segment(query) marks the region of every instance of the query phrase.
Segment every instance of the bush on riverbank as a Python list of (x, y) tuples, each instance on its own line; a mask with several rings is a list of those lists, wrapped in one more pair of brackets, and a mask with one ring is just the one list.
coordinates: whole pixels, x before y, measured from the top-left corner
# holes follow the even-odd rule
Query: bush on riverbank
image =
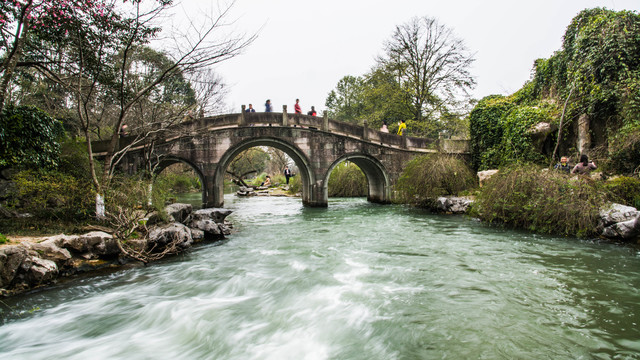
[(396, 200), (402, 203), (431, 207), (434, 203), (437, 197), (449, 195), (456, 195), (463, 191), (473, 189), (477, 183), (476, 176), (463, 160), (455, 156), (439, 154), (430, 154), (415, 158), (407, 164), (396, 186), (397, 196)]
[(611, 193), (613, 201), (640, 209), (640, 179), (631, 177), (622, 176), (606, 181), (605, 188)]
[(8, 202), (9, 207), (23, 213), (29, 213), (38, 218), (70, 220), (87, 218), (91, 214), (95, 204), (92, 191), (86, 191), (91, 188), (91, 184), (83, 179), (79, 179), (71, 175), (58, 171), (36, 170), (25, 170), (16, 174), (13, 179), (14, 187)]
[(473, 215), (492, 223), (500, 223), (517, 228), (522, 228), (541, 233), (551, 233), (581, 237), (597, 235), (598, 214), (600, 209), (609, 199), (608, 192), (602, 182), (593, 180), (585, 176), (570, 177), (554, 171), (544, 171), (541, 167), (529, 164), (520, 165), (504, 168), (489, 180), (479, 191), (472, 209)]
[(302, 182), (300, 176), (295, 176), (290, 178), (288, 193), (291, 195), (295, 195), (302, 192)]
[(363, 172), (356, 164), (345, 161), (334, 167), (329, 177), (328, 186), (328, 197), (359, 197), (366, 196), (368, 192), (368, 187), (367, 180)]

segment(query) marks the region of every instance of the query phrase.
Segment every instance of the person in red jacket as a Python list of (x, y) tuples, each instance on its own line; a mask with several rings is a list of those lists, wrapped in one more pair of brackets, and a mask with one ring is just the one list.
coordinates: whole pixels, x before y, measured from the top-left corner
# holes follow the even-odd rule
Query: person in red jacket
[(296, 99), (296, 104), (294, 106), (295, 114), (302, 114), (301, 108), (299, 104), (299, 99)]
[(307, 113), (307, 115), (316, 116), (317, 114), (315, 109), (314, 106), (311, 106), (311, 110)]

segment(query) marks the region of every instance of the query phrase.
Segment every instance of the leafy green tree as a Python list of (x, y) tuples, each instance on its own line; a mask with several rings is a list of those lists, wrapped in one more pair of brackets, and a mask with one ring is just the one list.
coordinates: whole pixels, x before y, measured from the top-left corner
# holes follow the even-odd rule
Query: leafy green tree
[(448, 134), (467, 133), (459, 127), (468, 104), (461, 100), (468, 99), (468, 91), (476, 84), (468, 69), (474, 60), (461, 40), (456, 38), (450, 29), (437, 23), (433, 18), (415, 18), (405, 24), (397, 26), (392, 38), (385, 43), (385, 55), (377, 59), (377, 65), (369, 72), (361, 77), (345, 76), (330, 93), (326, 102), (331, 117), (343, 121), (359, 123), (366, 118), (370, 127), (379, 128), (385, 120), (391, 132), (395, 132), (398, 122), (405, 120), (408, 126), (406, 133), (417, 136), (437, 137), (442, 131)]
[[(364, 76), (365, 80), (363, 96), (364, 106), (364, 113), (371, 127), (378, 128), (382, 126), (382, 122), (386, 120), (391, 132), (398, 128), (396, 124), (402, 120), (407, 120), (412, 118), (412, 114), (409, 112), (404, 100), (405, 95), (395, 75), (386, 71), (380, 67), (376, 67)], [(413, 134), (414, 128), (408, 131)]]
[[(116, 25), (119, 20), (114, 10), (115, 2), (108, 0), (28, 0), (24, 1), (12, 0), (0, 2), (0, 56), (1, 60), (0, 65), (0, 110), (4, 107), (10, 83), (14, 76), (16, 68), (20, 66), (35, 67), (43, 71), (50, 69), (49, 65), (61, 61), (60, 58), (52, 58), (42, 46), (44, 41), (57, 44), (68, 42), (75, 36), (81, 36), (88, 42), (92, 41), (105, 30), (104, 24)], [(162, 5), (167, 5), (172, 1), (158, 0)]]
[(361, 118), (363, 111), (363, 94), (364, 80), (360, 77), (356, 77), (348, 75), (339, 80), (335, 90), (331, 90), (326, 100), (325, 106), (327, 107), (330, 117), (337, 120), (354, 123)]
[(0, 113), (0, 169), (8, 167), (29, 168), (54, 168), (58, 164), (61, 147), (60, 142), (65, 133), (60, 122), (54, 119), (44, 112), (34, 107), (26, 106), (7, 106)]

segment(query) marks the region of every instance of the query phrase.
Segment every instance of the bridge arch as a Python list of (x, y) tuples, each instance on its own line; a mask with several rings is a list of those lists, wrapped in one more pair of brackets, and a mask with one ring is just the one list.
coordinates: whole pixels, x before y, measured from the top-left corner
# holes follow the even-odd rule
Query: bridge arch
[(223, 206), (224, 200), (224, 195), (223, 191), (224, 185), (224, 176), (227, 168), (233, 159), (243, 151), (256, 146), (266, 146), (275, 148), (284, 152), (292, 158), (299, 170), (298, 174), (302, 181), (302, 196), (303, 204), (313, 206), (316, 204), (319, 199), (315, 199), (315, 192), (313, 191), (316, 186), (316, 177), (309, 159), (297, 146), (283, 140), (271, 137), (260, 137), (243, 141), (230, 148), (223, 154), (218, 163), (213, 180), (212, 197), (211, 202), (217, 207)]
[(154, 180), (162, 171), (168, 167), (177, 163), (183, 163), (189, 166), (195, 172), (199, 179), (201, 185), (202, 199), (203, 204), (205, 203), (207, 198), (207, 194), (206, 179), (200, 168), (188, 160), (180, 157), (171, 155), (166, 155), (168, 156), (163, 156), (158, 160), (152, 163), (151, 167), (153, 171), (152, 175)]
[(342, 156), (333, 162), (328, 169), (324, 177), (323, 188), (324, 198), (328, 200), (328, 185), (330, 174), (337, 165), (344, 161), (350, 161), (357, 165), (362, 170), (366, 177), (368, 185), (368, 191), (367, 200), (371, 202), (380, 203), (390, 203), (390, 178), (384, 165), (377, 159), (369, 155), (358, 153), (350, 153)]

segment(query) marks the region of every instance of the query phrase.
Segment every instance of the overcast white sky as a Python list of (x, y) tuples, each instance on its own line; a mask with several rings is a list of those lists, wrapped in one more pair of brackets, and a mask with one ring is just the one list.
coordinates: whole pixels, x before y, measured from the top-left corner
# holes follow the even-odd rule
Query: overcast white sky
[[(237, 0), (228, 19), (237, 19), (234, 25), (237, 30), (248, 33), (258, 32), (258, 39), (239, 56), (220, 65), (217, 70), (231, 89), (226, 102), (233, 112), (239, 112), (241, 104), (253, 103), (257, 111), (264, 111), (265, 99), (271, 99), (276, 111), (281, 111), (283, 103), (291, 113), (295, 99), (299, 97), (304, 113), (314, 104), (319, 113), (325, 109), (326, 96), (343, 76), (350, 75), (362, 75), (371, 69), (377, 56), (382, 54), (383, 44), (391, 35), (396, 25), (403, 24), (415, 16), (436, 17), (440, 23), (450, 27), (475, 55), (476, 61), (472, 70), (478, 84), (473, 94), (478, 99), (491, 94), (510, 94), (519, 89), (529, 78), (534, 59), (547, 58), (560, 48), (563, 34), (571, 19), (584, 8), (603, 7), (614, 10), (640, 10), (640, 0), (545, 0), (529, 1), (507, 0), (385, 0), (315, 0)], [(196, 17), (201, 16), (206, 9), (217, 8), (216, 0), (182, 0), (175, 10)]]

